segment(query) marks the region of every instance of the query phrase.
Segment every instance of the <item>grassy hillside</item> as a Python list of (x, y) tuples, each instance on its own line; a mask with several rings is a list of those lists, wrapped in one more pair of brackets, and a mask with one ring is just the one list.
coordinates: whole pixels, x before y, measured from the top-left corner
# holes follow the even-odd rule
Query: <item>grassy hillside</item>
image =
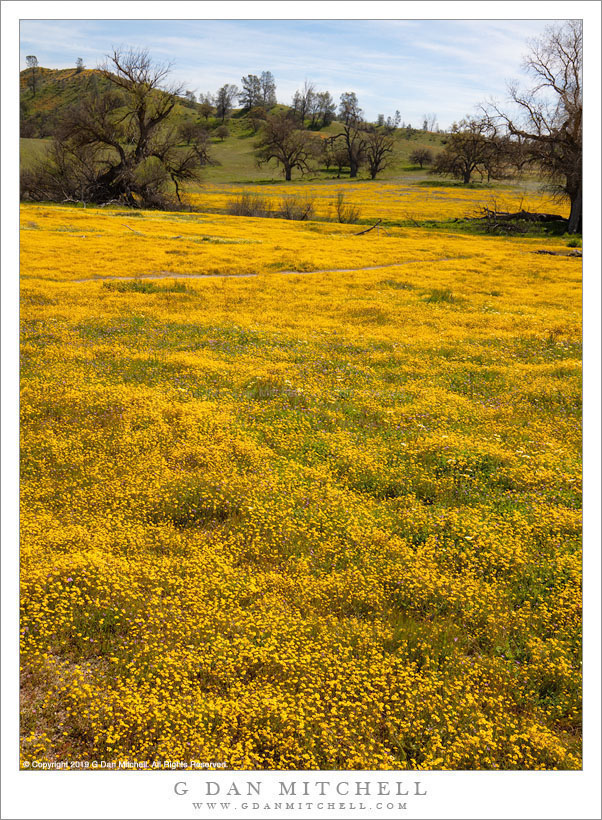
[[(37, 67), (36, 72), (36, 94), (32, 88), (32, 69), (21, 72), (21, 168), (27, 168), (44, 153), (64, 110), (77, 102), (94, 87), (100, 90), (109, 84), (98, 70), (86, 69), (78, 73), (75, 68), (56, 70)], [(273, 164), (258, 169), (253, 151), (257, 137), (248, 119), (238, 110), (226, 122), (230, 135), (223, 140), (213, 134), (221, 122), (214, 117), (203, 118), (193, 103), (183, 100), (174, 109), (174, 120), (181, 123), (187, 120), (202, 122), (211, 131), (211, 154), (215, 163), (205, 170), (204, 177), (207, 182), (274, 182), (282, 179), (280, 169)], [(410, 163), (409, 155), (418, 148), (430, 148), (435, 153), (441, 146), (441, 135), (401, 128), (396, 135), (395, 153), (389, 166), (378, 178), (392, 179), (408, 172), (422, 179), (425, 173)], [(308, 176), (315, 179), (337, 178), (337, 170), (320, 168)], [(324, 136), (337, 134), (341, 127), (336, 121), (319, 133)], [(348, 176), (348, 171), (344, 170), (342, 176)], [(302, 176), (296, 171), (296, 179)]]
[[(35, 69), (36, 87), (34, 95), (32, 69), (23, 70), (20, 75), (20, 100), (21, 134), (23, 138), (45, 138), (53, 135), (64, 111), (69, 107), (77, 103), (87, 94), (96, 89), (102, 91), (114, 88), (101, 72), (95, 69), (85, 69), (79, 72), (75, 69), (50, 69), (39, 67)], [(175, 114), (176, 121), (193, 118), (197, 115), (196, 109), (190, 107), (189, 103), (182, 98), (182, 102), (176, 105)]]
[[(102, 89), (109, 83), (98, 70), (84, 70), (78, 73), (75, 68), (57, 70), (37, 68), (36, 93), (32, 93), (31, 68), (21, 72), (21, 136), (20, 165), (23, 170), (31, 167), (51, 145), (52, 135), (65, 109), (79, 100), (92, 88)], [(188, 186), (188, 193), (200, 193), (207, 185), (234, 184), (285, 184), (281, 168), (274, 163), (258, 167), (255, 157), (255, 146), (258, 139), (249, 119), (241, 110), (235, 110), (226, 121), (229, 133), (223, 140), (217, 135), (217, 129), (222, 123), (216, 116), (203, 117), (199, 106), (183, 98), (175, 107), (173, 117), (176, 124), (188, 121), (201, 123), (210, 133), (210, 152), (213, 162), (203, 170), (201, 183)], [(458, 182), (439, 177), (432, 178), (427, 167), (421, 169), (410, 162), (410, 154), (417, 149), (429, 148), (435, 156), (441, 148), (444, 135), (405, 128), (396, 130), (394, 153), (387, 167), (378, 176), (378, 180), (406, 184), (432, 185), (436, 187), (459, 186)], [(336, 168), (326, 169), (316, 163), (313, 171), (303, 177), (298, 170), (293, 170), (293, 181), (304, 182), (333, 181), (338, 184), (370, 181), (367, 169), (361, 169), (357, 180), (349, 180), (349, 170), (344, 168), (340, 176)], [(540, 186), (540, 181), (534, 175), (528, 175), (519, 181), (509, 180), (502, 184), (496, 183), (495, 188), (514, 188), (531, 196)], [(321, 137), (333, 136), (342, 129), (337, 121), (318, 132)], [(486, 191), (492, 186), (481, 185), (475, 180), (475, 186)], [(275, 110), (284, 110), (286, 106), (278, 105)]]
[(20, 75), (20, 116), (21, 136), (28, 138), (41, 138), (51, 136), (65, 109), (77, 102), (94, 87), (101, 89), (108, 87), (106, 79), (96, 70), (83, 70), (79, 72), (74, 68), (57, 70), (39, 67), (22, 71)]

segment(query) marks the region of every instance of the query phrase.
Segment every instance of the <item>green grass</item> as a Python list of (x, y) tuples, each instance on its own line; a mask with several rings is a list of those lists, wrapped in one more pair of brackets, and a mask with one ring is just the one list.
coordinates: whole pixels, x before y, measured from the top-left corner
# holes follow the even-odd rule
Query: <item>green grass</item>
[(426, 298), (425, 301), (429, 303), (453, 303), (457, 301), (453, 294), (451, 290), (447, 289), (433, 289)]
[(150, 294), (163, 293), (188, 293), (192, 291), (186, 284), (175, 280), (172, 284), (160, 285), (151, 282), (140, 280), (133, 281), (113, 282), (104, 282), (102, 286), (105, 289), (118, 292), (133, 292)]
[(52, 141), (47, 139), (20, 138), (20, 166), (23, 170), (31, 168), (36, 162), (44, 157), (51, 145)]

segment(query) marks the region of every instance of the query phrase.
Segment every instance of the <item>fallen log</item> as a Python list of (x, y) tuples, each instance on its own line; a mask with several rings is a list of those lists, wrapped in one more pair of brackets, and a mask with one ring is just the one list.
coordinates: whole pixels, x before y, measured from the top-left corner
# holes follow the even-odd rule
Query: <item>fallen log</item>
[(124, 223), (121, 223), (123, 226), (127, 228), (131, 231), (137, 235), (144, 235), (143, 233), (134, 229), (130, 227)]
[(568, 257), (575, 257), (582, 258), (582, 252), (575, 250), (569, 252), (555, 251), (544, 249), (539, 249), (531, 252), (535, 254), (546, 255), (552, 255)]
[(379, 219), (374, 225), (367, 229), (357, 233), (353, 234), (353, 235), (357, 236), (365, 234), (371, 231), (379, 225), (382, 221), (382, 219)]
[(483, 210), (484, 215), (480, 217), (475, 217), (475, 220), (485, 220), (508, 221), (520, 220), (538, 222), (566, 221), (565, 217), (557, 214), (542, 213), (530, 212), (522, 210), (517, 212), (511, 212), (497, 211), (485, 208)]

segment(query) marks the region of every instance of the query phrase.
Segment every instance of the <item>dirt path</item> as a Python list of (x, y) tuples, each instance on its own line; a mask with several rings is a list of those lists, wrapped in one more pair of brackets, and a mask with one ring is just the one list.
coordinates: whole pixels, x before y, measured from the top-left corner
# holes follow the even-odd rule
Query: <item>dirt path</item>
[[(200, 280), (217, 278), (226, 279), (256, 278), (262, 274), (253, 273), (247, 274), (187, 274), (163, 271), (159, 274), (118, 277), (109, 276), (70, 280), (74, 283), (82, 283), (112, 281), (155, 280), (170, 279), (196, 279)], [(348, 273), (393, 268), (403, 265), (422, 263), (450, 261), (469, 258), (465, 256), (449, 257), (433, 259), (419, 259), (403, 261), (381, 265), (356, 268), (323, 269), (307, 271), (284, 270), (275, 272), (266, 275), (300, 275), (334, 273)]]

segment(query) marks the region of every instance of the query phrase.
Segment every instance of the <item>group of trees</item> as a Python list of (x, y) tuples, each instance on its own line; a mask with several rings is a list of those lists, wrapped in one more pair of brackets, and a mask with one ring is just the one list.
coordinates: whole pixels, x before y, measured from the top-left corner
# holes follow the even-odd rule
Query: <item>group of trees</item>
[[(276, 84), (272, 72), (264, 71), (259, 75), (249, 74), (241, 78), (241, 88), (234, 84), (224, 84), (214, 95), (204, 94), (198, 102), (204, 106), (203, 115), (207, 119), (214, 111), (222, 123), (232, 111), (236, 101), (240, 105), (242, 114), (248, 116), (257, 131), (258, 120), (265, 120), (267, 114), (277, 105)], [(301, 125), (314, 130), (328, 126), (336, 116), (336, 105), (329, 91), (317, 91), (313, 83), (306, 81), (303, 88), (296, 91), (293, 96), (290, 108)]]
[(350, 170), (350, 177), (356, 177), (361, 166), (367, 166), (372, 179), (386, 167), (393, 152), (394, 140), (392, 135), (394, 127), (387, 125), (375, 126), (366, 122), (355, 92), (346, 92), (341, 95), (339, 109), (339, 120), (341, 124), (341, 131), (330, 138), (331, 145), (342, 144), (346, 157), (346, 164)]
[(340, 173), (343, 167), (349, 167), (350, 178), (356, 177), (361, 166), (366, 166), (372, 179), (385, 168), (393, 152), (394, 141), (391, 128), (374, 126), (365, 121), (355, 92), (346, 92), (341, 95), (338, 116), (342, 128), (339, 132), (326, 138), (317, 137), (306, 126), (307, 100), (311, 100), (312, 87), (306, 84), (303, 90), (296, 93), (297, 105), (289, 110), (266, 116), (256, 147), (256, 154), (260, 165), (273, 160), (282, 167), (286, 180), (290, 180), (292, 171), (296, 168), (303, 172), (309, 170), (312, 160), (322, 160), (327, 168), (336, 165)]
[(305, 81), (303, 88), (296, 91), (292, 100), (292, 110), (302, 124), (309, 119), (309, 128), (313, 129), (326, 127), (332, 122), (336, 115), (336, 105), (329, 91), (318, 92), (313, 83)]
[(249, 74), (241, 79), (242, 89), (238, 94), (238, 100), (242, 105), (243, 110), (247, 111), (257, 107), (261, 107), (267, 111), (277, 104), (276, 93), (276, 86), (274, 78), (270, 71), (263, 71), (260, 76)]
[[(433, 173), (453, 176), (467, 184), (477, 175), (480, 180), (500, 179), (532, 167), (548, 179), (557, 194), (569, 199), (571, 206), (568, 228), (570, 232), (580, 232), (582, 220), (582, 25), (579, 21), (568, 21), (549, 29), (542, 38), (531, 43), (531, 50), (522, 67), (534, 78), (534, 86), (526, 92), (513, 85), (509, 88), (513, 111), (507, 111), (493, 103), (482, 107), (481, 116), (466, 117), (452, 126), (450, 132), (442, 139), (443, 149), (435, 156), (427, 149), (416, 149), (409, 159), (420, 166), (431, 165)], [(352, 178), (364, 165), (373, 179), (385, 168), (393, 152), (393, 131), (399, 127), (401, 118), (398, 110), (393, 118), (380, 115), (376, 125), (366, 124), (355, 93), (346, 91), (341, 97), (338, 114), (342, 130), (321, 143), (319, 151), (327, 166), (348, 167)], [(334, 102), (328, 92), (318, 93), (312, 83), (307, 82), (293, 97), (292, 112), (299, 122), (297, 128), (283, 116), (266, 118), (258, 151), (262, 160), (273, 159), (282, 164), (285, 175), (289, 180), (292, 168), (307, 169), (310, 157), (317, 152), (303, 126), (328, 125), (335, 116)], [(424, 114), (422, 126), (425, 131), (439, 131), (436, 114)], [(280, 152), (274, 147), (281, 142)]]
[(466, 117), (458, 123), (453, 124), (449, 135), (443, 139), (444, 149), (437, 155), (432, 169), (433, 173), (450, 175), (460, 179), (466, 184), (470, 182), (476, 172), (483, 178), (486, 174), (488, 180), (504, 177), (509, 156), (504, 149), (508, 147), (504, 140), (500, 139), (486, 118), (476, 118)]
[[(242, 89), (227, 83), (214, 95), (200, 95), (198, 102), (193, 92), (166, 84), (170, 67), (154, 64), (146, 51), (114, 51), (100, 70), (101, 84), (92, 76), (87, 95), (61, 115), (47, 160), (23, 178), (23, 195), (35, 199), (79, 199), (99, 203), (117, 200), (133, 206), (162, 206), (171, 183), (178, 199), (181, 183), (197, 179), (201, 168), (209, 162), (207, 129), (199, 121), (176, 124), (172, 115), (177, 102), (185, 99), (207, 123), (212, 114), (221, 122), (219, 137), (227, 137), (226, 119), (238, 100), (257, 134), (256, 159), (261, 164), (273, 161), (280, 165), (287, 181), (295, 168), (305, 173), (317, 159), (329, 167), (348, 168), (353, 179), (364, 166), (373, 179), (386, 167), (394, 152), (394, 133), (402, 120), (398, 111), (386, 119), (381, 114), (376, 124), (367, 123), (354, 91), (341, 94), (338, 112), (329, 92), (318, 92), (310, 81), (295, 93), (290, 108), (276, 111), (276, 84), (270, 71), (241, 78)], [(489, 181), (531, 166), (550, 181), (557, 192), (571, 201), (569, 231), (580, 232), (582, 216), (582, 27), (580, 21), (570, 21), (549, 29), (544, 37), (534, 42), (523, 66), (536, 81), (528, 92), (511, 86), (512, 109), (507, 110), (494, 103), (483, 106), (479, 117), (467, 117), (452, 126), (435, 158), (428, 149), (417, 149), (409, 158), (421, 167), (432, 164), (432, 173), (452, 175), (467, 183), (476, 175)], [(36, 56), (26, 57), (32, 96), (37, 94), (39, 70)], [(331, 123), (336, 116), (341, 127), (324, 139), (312, 132)], [(424, 128), (436, 129), (435, 114), (424, 115)], [(77, 59), (76, 72), (84, 70), (83, 60)]]

